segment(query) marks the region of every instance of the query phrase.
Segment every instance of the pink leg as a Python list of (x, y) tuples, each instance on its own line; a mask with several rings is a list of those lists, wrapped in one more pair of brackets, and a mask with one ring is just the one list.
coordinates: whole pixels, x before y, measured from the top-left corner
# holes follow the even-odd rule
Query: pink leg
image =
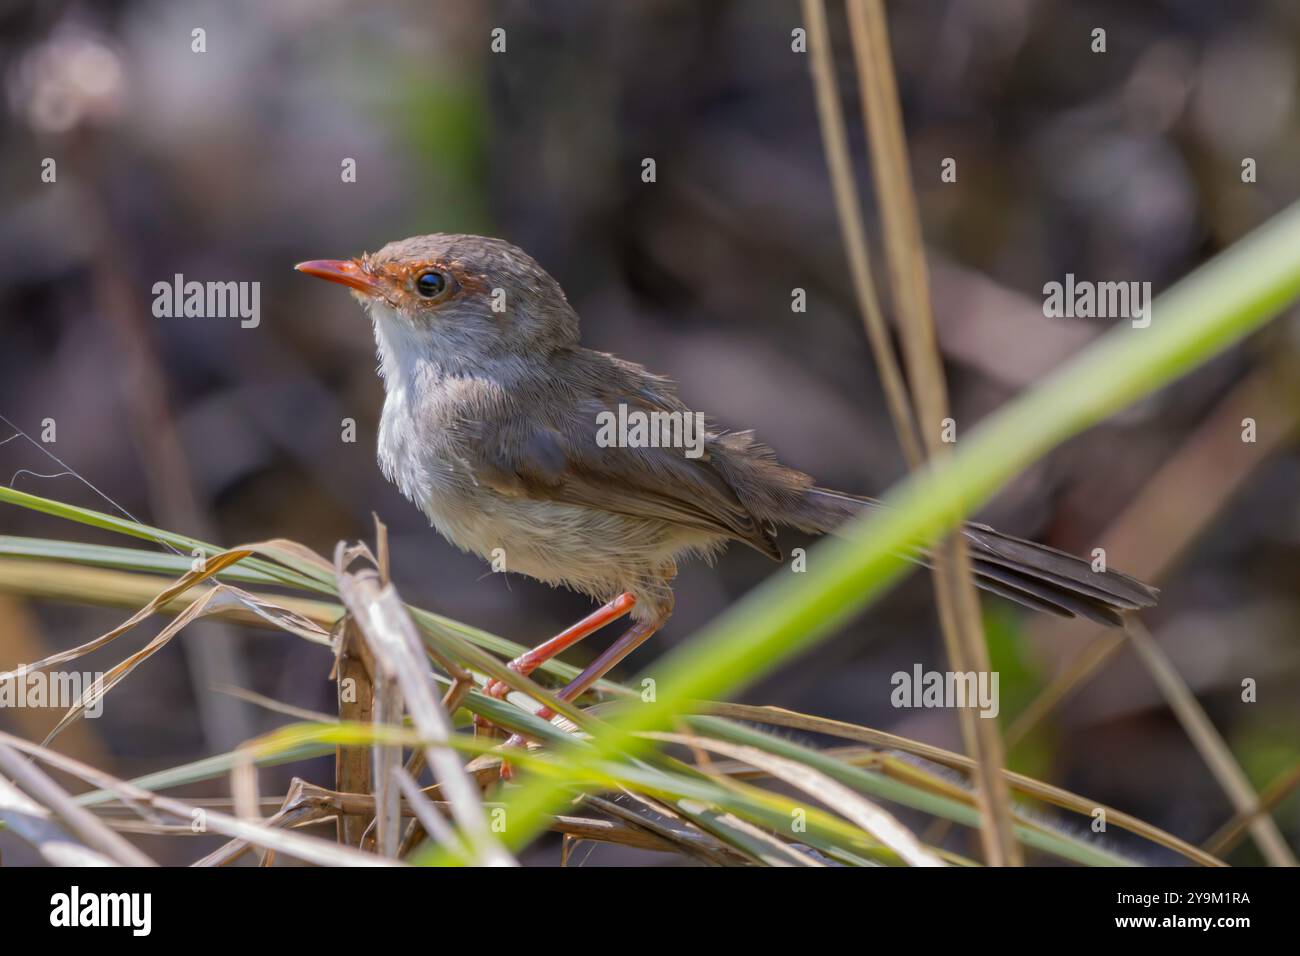
[[(539, 666), (598, 630), (628, 613), (635, 606), (636, 600), (632, 594), (625, 592), (559, 634), (512, 660), (507, 666), (512, 670), (524, 676), (529, 676)], [(499, 699), (504, 697), (510, 690), (509, 686), (500, 681), (494, 680), (488, 683), (486, 691), (489, 695)]]
[[(593, 685), (610, 670), (656, 632), (661, 627), (663, 622), (647, 623), (639, 621), (621, 636), (594, 661), (557, 694), (560, 699), (568, 701), (574, 700)], [(549, 708), (544, 708), (536, 714), (543, 719), (549, 719), (555, 715)]]
[[(621, 636), (594, 661), (558, 693), (558, 697), (567, 701), (575, 699), (594, 684), (610, 670), (656, 632), (666, 622), (666, 617), (653, 623), (637, 622)], [(525, 738), (519, 734), (514, 734), (506, 742), (506, 748), (524, 745)], [(555, 713), (544, 706), (536, 715), (548, 721)], [(504, 779), (510, 779), (512, 773), (508, 763), (503, 762), (500, 775)]]

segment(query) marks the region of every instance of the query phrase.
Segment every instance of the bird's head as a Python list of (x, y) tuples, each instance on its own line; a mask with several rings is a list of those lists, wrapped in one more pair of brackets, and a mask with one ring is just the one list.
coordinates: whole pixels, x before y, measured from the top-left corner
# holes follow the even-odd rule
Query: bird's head
[(389, 243), (375, 253), (351, 259), (310, 261), (297, 264), (298, 271), (347, 286), (371, 313), (382, 358), (411, 358), (412, 354), (388, 355), (390, 351), (414, 354), (448, 367), (469, 366), (486, 361), (573, 347), (578, 343), (578, 319), (557, 282), (525, 252), (502, 240), (471, 235), (431, 234)]

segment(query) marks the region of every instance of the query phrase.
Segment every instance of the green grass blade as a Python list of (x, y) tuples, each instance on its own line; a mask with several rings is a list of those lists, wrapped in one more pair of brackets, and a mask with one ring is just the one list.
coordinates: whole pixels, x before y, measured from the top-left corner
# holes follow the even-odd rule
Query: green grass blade
[[(645, 748), (630, 732), (665, 727), (689, 700), (725, 697), (826, 636), (877, 597), (904, 569), (898, 554), (939, 537), (1019, 471), (1060, 442), (1170, 382), (1257, 329), (1300, 294), (1300, 205), (1294, 206), (1174, 286), (1154, 302), (1150, 328), (1118, 327), (1031, 391), (1007, 405), (960, 442), (954, 455), (909, 478), (888, 500), (892, 506), (854, 523), (845, 537), (819, 544), (808, 557), (809, 574), (779, 573), (654, 667), (658, 700), (624, 708), (592, 742), (598, 755)], [(553, 780), (535, 780), (511, 796), (512, 841), (515, 846), (530, 839), (556, 805), (564, 787)]]

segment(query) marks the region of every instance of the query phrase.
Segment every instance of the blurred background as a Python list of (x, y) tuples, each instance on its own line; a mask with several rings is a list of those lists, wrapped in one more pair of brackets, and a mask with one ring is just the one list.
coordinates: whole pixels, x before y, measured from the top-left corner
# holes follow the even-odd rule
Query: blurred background
[[(803, 14), (795, 0), (692, 2), (261, 2), (0, 0), (0, 414), (35, 438), (56, 422), (52, 453), (137, 519), (227, 545), (286, 536), (329, 556), (338, 540), (373, 536), (372, 512), (390, 528), (394, 579), (406, 600), (529, 645), (588, 612), (584, 598), (502, 574), (445, 544), (381, 476), (373, 455), (382, 395), (369, 325), (350, 296), (292, 271), (300, 259), (352, 256), (410, 234), (478, 231), (518, 243), (555, 275), (584, 319), (585, 341), (678, 379), (684, 399), (730, 428), (751, 427), (788, 462), (836, 488), (880, 494), (905, 472), (852, 294), (826, 172), (806, 54), (791, 50)], [(1285, 0), (949, 0), (890, 2), (891, 34), (958, 435), (1107, 330), (1105, 320), (1043, 318), (1042, 285), (1066, 277), (1151, 282), (1156, 293), (1300, 197), (1300, 6)], [(1154, 581), (1164, 594), (1146, 621), (1260, 790), (1300, 763), (1300, 463), (1294, 446), (1296, 321), (1290, 315), (1183, 381), (1065, 446), (1010, 485), (981, 516), (1002, 529), (1081, 553), (1105, 545), (1111, 565)], [(192, 627), (109, 696), (103, 718), (74, 725), (60, 745), (125, 777), (223, 751), (288, 719), (219, 692), (228, 683), (310, 710), (334, 709), (329, 653), (283, 635), (208, 623)], [(1198, 844), (1234, 813), (1141, 663), (1125, 648), (1012, 748), (1012, 766), (1137, 815)], [(945, 667), (928, 576), (917, 573), (842, 633), (744, 694), (746, 700), (840, 718), (960, 750), (953, 713), (891, 708), (891, 673)], [(986, 598), (987, 621), (1006, 726), (1097, 637), (1093, 627), (1035, 617)], [(0, 670), (86, 641), (120, 622), (127, 612), (23, 599), (0, 586)], [(780, 568), (740, 547), (713, 568), (682, 568), (673, 623), (615, 674), (629, 677)], [(190, 280), (259, 282), (261, 321), (153, 317), (151, 287), (179, 272)], [(32, 493), (111, 512), (105, 498), (34, 447), (0, 424), (0, 480)], [(842, 7), (830, 4), (837, 67), (864, 201), (873, 199)], [(1, 505), (0, 533), (122, 544), (122, 539)], [(277, 793), (295, 773), (329, 784), (329, 760), (264, 770), (263, 793)], [(0, 712), (0, 727), (40, 740), (57, 712)], [(588, 865), (655, 862), (655, 854), (599, 846)], [(1300, 801), (1291, 795), (1275, 815), (1292, 848), (1300, 844)], [(1171, 859), (1114, 831), (1100, 838), (1155, 863)], [(568, 657), (578, 664), (605, 645), (601, 636)], [(116, 647), (83, 663), (105, 668), (123, 655)], [(543, 839), (533, 859), (554, 862), (558, 845)], [(1262, 862), (1249, 839), (1229, 859)], [(1257, 442), (1241, 441), (1242, 418), (1258, 421)], [(165, 859), (179, 841), (155, 841), (145, 850)], [(807, 312), (791, 312), (792, 289), (807, 290)], [(1241, 702), (1244, 678), (1258, 682), (1258, 702)], [(943, 159), (956, 159), (956, 182), (940, 181)], [(656, 160), (656, 182), (642, 182), (642, 159)], [(1106, 53), (1092, 52), (1094, 28), (1106, 30)], [(1243, 183), (1244, 159), (1254, 159), (1258, 180)]]

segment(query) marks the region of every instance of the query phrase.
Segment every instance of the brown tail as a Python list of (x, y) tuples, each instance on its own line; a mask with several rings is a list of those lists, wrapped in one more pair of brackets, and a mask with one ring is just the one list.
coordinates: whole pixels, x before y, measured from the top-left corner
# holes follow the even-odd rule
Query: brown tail
[[(1082, 617), (1108, 626), (1123, 626), (1122, 613), (1154, 605), (1159, 591), (1133, 578), (1112, 570), (1094, 571), (1090, 562), (1053, 548), (1007, 535), (983, 524), (967, 523), (961, 527), (970, 547), (976, 586), (1027, 607), (1067, 617)], [(787, 523), (802, 530), (822, 533), (831, 532), (867, 507), (881, 507), (876, 500), (815, 487), (805, 494), (799, 510), (785, 519)], [(912, 559), (928, 565), (927, 555), (921, 554)]]

